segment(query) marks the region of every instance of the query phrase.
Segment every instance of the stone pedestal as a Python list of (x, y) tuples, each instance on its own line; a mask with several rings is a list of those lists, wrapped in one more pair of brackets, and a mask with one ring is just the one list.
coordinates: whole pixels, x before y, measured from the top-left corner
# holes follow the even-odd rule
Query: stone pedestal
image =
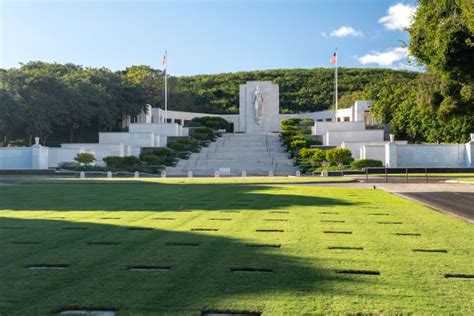
[[(279, 86), (268, 81), (248, 81), (245, 85), (240, 85), (239, 124), (237, 131), (240, 132), (257, 134), (258, 133), (262, 133), (279, 132)], [(255, 96), (258, 85), (263, 101), (263, 114), (260, 121), (256, 119)]]

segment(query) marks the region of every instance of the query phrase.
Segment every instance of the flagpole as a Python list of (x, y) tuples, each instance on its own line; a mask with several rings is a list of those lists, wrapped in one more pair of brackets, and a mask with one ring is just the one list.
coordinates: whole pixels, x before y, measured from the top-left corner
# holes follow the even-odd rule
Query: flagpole
[(164, 95), (165, 101), (165, 108), (164, 119), (164, 123), (167, 123), (167, 116), (168, 104), (168, 100), (167, 81), (167, 51), (165, 51), (165, 61), (164, 68), (165, 74), (164, 87), (165, 97)]
[(337, 65), (338, 59), (338, 50), (336, 47), (336, 53), (335, 70), (335, 120), (337, 121), (338, 103), (338, 63)]

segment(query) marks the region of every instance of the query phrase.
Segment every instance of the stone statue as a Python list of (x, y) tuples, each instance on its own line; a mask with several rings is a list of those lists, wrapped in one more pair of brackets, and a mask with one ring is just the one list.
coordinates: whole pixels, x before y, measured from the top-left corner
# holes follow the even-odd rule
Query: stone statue
[(264, 101), (263, 95), (258, 85), (257, 84), (256, 89), (254, 94), (255, 96), (254, 100), (255, 116), (255, 120), (257, 125), (261, 125), (264, 113), (263, 109), (263, 105)]

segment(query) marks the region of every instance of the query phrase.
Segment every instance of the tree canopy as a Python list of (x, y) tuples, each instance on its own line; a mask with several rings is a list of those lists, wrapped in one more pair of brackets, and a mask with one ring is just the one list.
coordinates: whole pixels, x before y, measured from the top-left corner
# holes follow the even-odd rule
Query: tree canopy
[[(56, 145), (62, 142), (97, 141), (97, 131), (121, 130), (120, 121), (124, 115), (137, 115), (147, 103), (155, 107), (163, 107), (163, 72), (144, 65), (131, 66), (121, 71), (113, 72), (105, 68), (87, 68), (72, 64), (47, 63), (38, 61), (25, 64), (17, 69), (0, 70), (0, 129), (1, 141), (6, 146), (11, 140), (22, 139), (30, 144), (33, 136), (40, 136), (43, 144)], [(228, 113), (238, 113), (239, 85), (251, 80), (268, 80), (278, 84), (280, 88), (280, 107), (282, 113), (294, 113), (325, 110), (332, 106), (334, 97), (333, 69), (318, 68), (314, 69), (271, 70), (177, 77), (173, 76), (169, 77), (169, 108), (175, 110), (221, 114)], [(350, 106), (353, 102), (369, 84), (387, 78), (402, 82), (413, 80), (418, 75), (412, 72), (383, 69), (367, 69), (341, 68), (339, 78), (339, 90), (343, 106)]]

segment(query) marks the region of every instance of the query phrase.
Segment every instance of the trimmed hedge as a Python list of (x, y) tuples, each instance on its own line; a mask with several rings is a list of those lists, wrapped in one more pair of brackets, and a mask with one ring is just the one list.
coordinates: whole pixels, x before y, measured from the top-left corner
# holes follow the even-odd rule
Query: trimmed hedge
[(354, 160), (351, 164), (352, 169), (356, 169), (357, 170), (365, 168), (374, 167), (383, 167), (383, 162), (379, 160), (369, 159), (364, 159), (360, 160)]

